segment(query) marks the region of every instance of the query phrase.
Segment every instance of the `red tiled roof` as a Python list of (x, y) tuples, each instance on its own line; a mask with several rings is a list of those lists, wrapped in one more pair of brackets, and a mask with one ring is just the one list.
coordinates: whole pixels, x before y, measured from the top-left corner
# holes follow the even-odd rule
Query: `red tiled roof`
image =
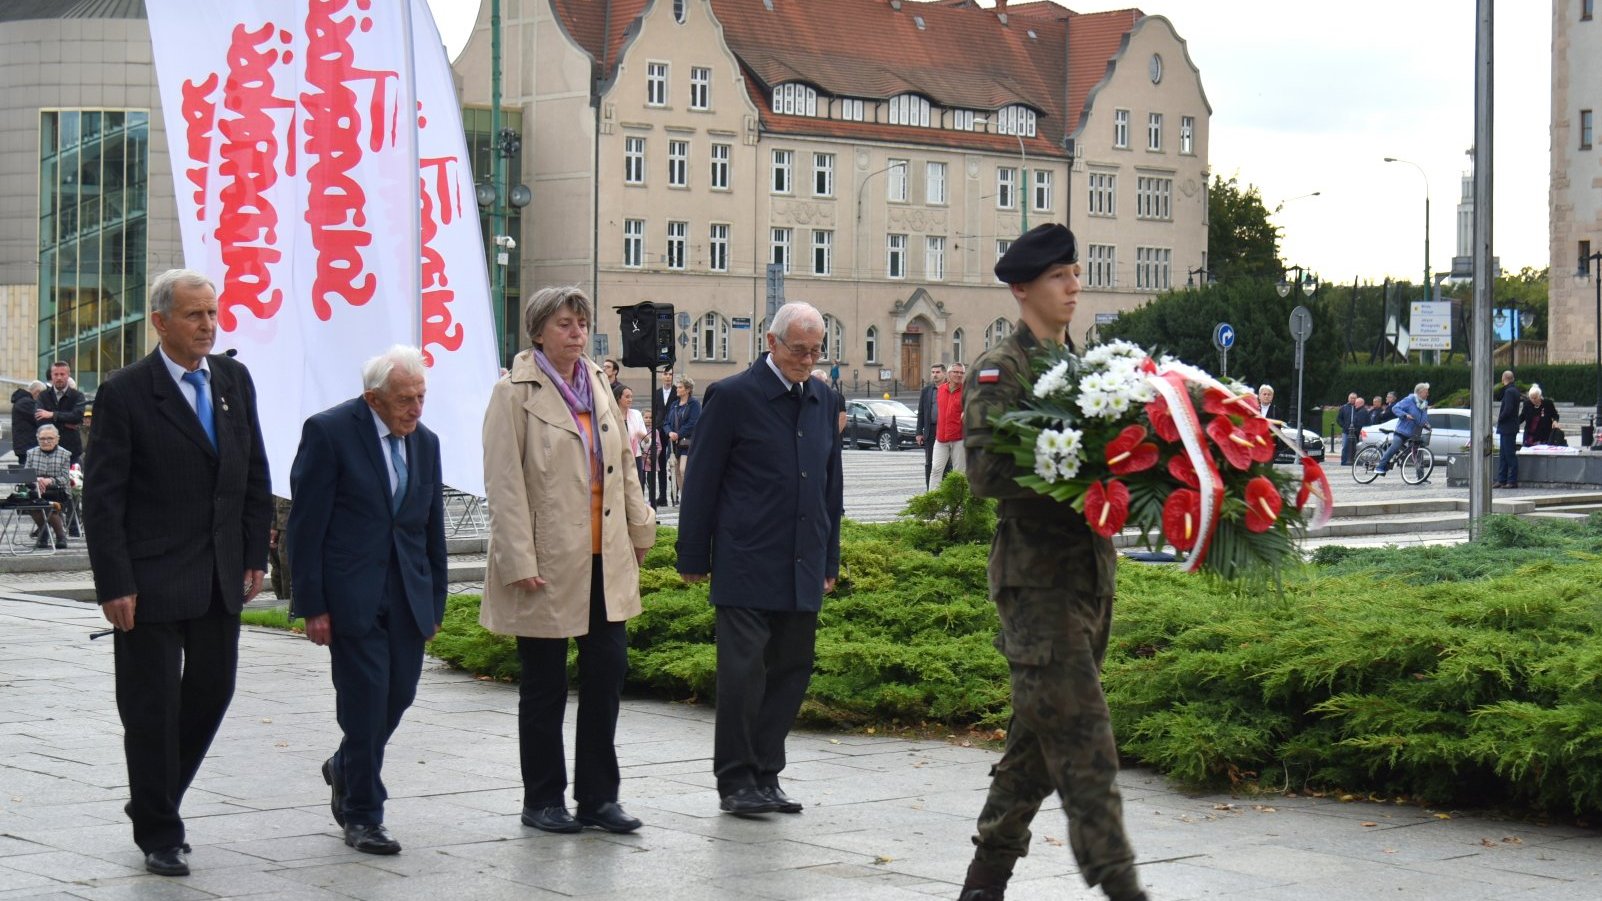
[[(740, 61), (765, 132), (1001, 150), (1018, 146), (1016, 137), (933, 128), (867, 123), (773, 114), (766, 98), (774, 85), (802, 81), (830, 95), (878, 100), (915, 92), (939, 107), (990, 112), (1020, 102), (1040, 112), (1036, 137), (1025, 140), (1031, 154), (1064, 156), (1063, 140), (1076, 132), (1087, 98), (1141, 12), (1135, 9), (1081, 15), (1045, 0), (994, 10), (977, 7), (971, 0), (900, 3), (899, 11), (887, 0), (711, 0), (726, 41)], [(549, 0), (565, 29), (598, 62), (605, 60), (604, 81), (614, 76), (621, 53), (649, 0)]]
[(1106, 77), (1109, 61), (1121, 48), (1124, 37), (1144, 15), (1138, 8), (1099, 13), (1075, 15), (1069, 24), (1068, 73), (1068, 120), (1064, 132), (1068, 137), (1078, 132), (1090, 92)]

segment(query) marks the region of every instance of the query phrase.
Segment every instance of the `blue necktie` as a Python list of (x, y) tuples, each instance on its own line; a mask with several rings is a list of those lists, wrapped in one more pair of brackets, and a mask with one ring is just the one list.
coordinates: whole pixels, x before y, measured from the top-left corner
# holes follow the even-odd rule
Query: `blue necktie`
[(195, 409), (202, 428), (215, 450), (217, 446), (216, 429), (206, 372), (199, 369), (183, 374), (182, 380), (194, 387), (196, 395)]
[(401, 438), (392, 434), (385, 437), (389, 444), (391, 461), (396, 474), (396, 485), (392, 498), (392, 513), (398, 513), (408, 485), (408, 467), (401, 453)]

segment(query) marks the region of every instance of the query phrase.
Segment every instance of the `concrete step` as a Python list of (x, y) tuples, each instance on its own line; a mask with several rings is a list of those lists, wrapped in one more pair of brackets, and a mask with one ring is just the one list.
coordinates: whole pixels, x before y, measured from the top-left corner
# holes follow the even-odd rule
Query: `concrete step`
[[(14, 555), (0, 555), (0, 575), (8, 573), (72, 572), (90, 570), (90, 564), (86, 548), (82, 539), (70, 539), (68, 548), (64, 550), (32, 550)], [(487, 537), (447, 538), (447, 552), (452, 555), (484, 555), (487, 550)]]
[[(59, 572), (60, 579), (33, 580), (0, 584), (0, 589), (5, 589), (8, 594), (14, 591), (56, 598), (92, 602), (96, 600), (92, 574), (86, 570)], [(454, 592), (470, 591), (474, 592), (482, 590), (485, 568), (483, 557), (463, 559), (452, 558), (448, 561), (449, 581)]]

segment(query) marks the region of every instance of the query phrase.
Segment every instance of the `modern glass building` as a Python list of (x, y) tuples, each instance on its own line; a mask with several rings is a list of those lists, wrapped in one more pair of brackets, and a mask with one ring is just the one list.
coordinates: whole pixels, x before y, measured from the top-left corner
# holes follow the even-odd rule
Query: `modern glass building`
[(81, 386), (91, 391), (105, 375), (139, 358), (145, 351), (146, 241), (149, 173), (149, 112), (129, 110), (44, 110), (39, 113), (38, 327), (39, 369), (44, 372), (56, 358), (70, 362)]

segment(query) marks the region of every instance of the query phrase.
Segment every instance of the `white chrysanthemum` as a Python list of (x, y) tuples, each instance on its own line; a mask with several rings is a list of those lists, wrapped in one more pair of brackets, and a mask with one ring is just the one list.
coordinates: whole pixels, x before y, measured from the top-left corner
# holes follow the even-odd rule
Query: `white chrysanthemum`
[(1051, 395), (1068, 389), (1069, 383), (1067, 378), (1068, 366), (1068, 361), (1060, 361), (1036, 381), (1033, 391), (1036, 398), (1045, 398)]
[(1086, 352), (1083, 358), (1088, 365), (1104, 365), (1119, 359), (1131, 359), (1137, 362), (1146, 356), (1145, 351), (1138, 346), (1130, 342), (1122, 340), (1115, 340), (1097, 346)]
[(1092, 393), (1104, 393), (1107, 389), (1105, 374), (1100, 371), (1091, 371), (1080, 378), (1078, 388), (1081, 394)]
[(1106, 391), (1082, 391), (1078, 399), (1078, 405), (1080, 409), (1086, 416), (1097, 417), (1102, 417), (1106, 415), (1108, 408), (1110, 396)]
[(1035, 473), (1050, 484), (1062, 479), (1073, 478), (1079, 471), (1083, 462), (1081, 457), (1082, 433), (1073, 429), (1053, 430), (1047, 429), (1038, 434), (1035, 444)]

